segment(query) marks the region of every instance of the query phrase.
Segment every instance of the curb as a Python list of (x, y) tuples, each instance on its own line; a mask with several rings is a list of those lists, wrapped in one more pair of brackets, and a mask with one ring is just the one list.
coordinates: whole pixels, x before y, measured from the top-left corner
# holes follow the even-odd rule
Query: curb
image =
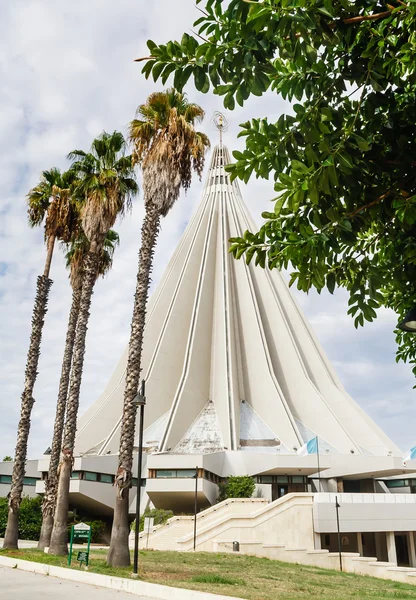
[(2, 556), (0, 556), (0, 566), (19, 569), (25, 571), (75, 582), (82, 583), (124, 592), (139, 596), (145, 596), (157, 600), (243, 600), (240, 598), (214, 594), (181, 588), (170, 587), (137, 580), (98, 574), (61, 567)]

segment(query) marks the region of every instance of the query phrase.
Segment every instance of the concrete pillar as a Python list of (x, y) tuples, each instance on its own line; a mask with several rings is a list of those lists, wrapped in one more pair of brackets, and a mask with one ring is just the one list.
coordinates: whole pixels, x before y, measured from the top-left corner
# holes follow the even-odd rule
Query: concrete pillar
[(362, 538), (362, 534), (363, 533), (359, 532), (357, 534), (357, 543), (358, 551), (361, 557), (364, 556), (363, 542)]
[(397, 555), (396, 551), (395, 534), (394, 532), (386, 532), (387, 549), (388, 555), (388, 562), (392, 563), (396, 565), (397, 565)]
[(411, 531), (407, 533), (408, 547), (409, 559), (409, 563), (411, 567), (416, 567), (416, 551), (415, 540), (415, 536), (414, 532)]
[(314, 532), (314, 547), (317, 551), (318, 550), (322, 549), (321, 540), (321, 534), (316, 532)]

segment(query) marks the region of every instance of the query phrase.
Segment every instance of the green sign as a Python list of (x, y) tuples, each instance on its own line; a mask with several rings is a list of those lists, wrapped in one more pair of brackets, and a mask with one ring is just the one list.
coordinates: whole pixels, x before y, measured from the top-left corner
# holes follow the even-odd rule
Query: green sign
[(91, 536), (91, 527), (88, 525), (83, 523), (79, 523), (71, 527), (70, 546), (68, 557), (68, 566), (70, 566), (72, 559), (73, 543), (87, 543), (88, 545), (86, 551), (79, 551), (77, 556), (77, 560), (80, 561), (80, 567), (84, 561), (87, 567), (89, 563), (89, 559)]
[(82, 564), (84, 561), (88, 567), (89, 552), (87, 551), (79, 551), (77, 556), (77, 560)]

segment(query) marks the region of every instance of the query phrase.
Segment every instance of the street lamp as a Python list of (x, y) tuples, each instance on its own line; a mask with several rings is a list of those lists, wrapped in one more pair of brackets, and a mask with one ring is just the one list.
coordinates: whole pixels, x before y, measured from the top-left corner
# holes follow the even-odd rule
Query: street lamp
[(406, 315), (404, 319), (398, 324), (398, 328), (405, 332), (416, 333), (416, 304)]
[(198, 501), (198, 467), (197, 465), (195, 472), (195, 484), (194, 505), (194, 531), (193, 548), (194, 552), (196, 549), (196, 543), (197, 523)]
[(133, 572), (136, 576), (138, 572), (139, 540), (140, 510), (141, 480), (142, 472), (143, 437), (144, 409), (146, 403), (145, 390), (145, 381), (143, 378), (141, 385), (140, 391), (134, 399), (135, 404), (140, 408), (139, 440), (138, 455), (136, 502), (135, 529), (134, 560)]
[(342, 564), (342, 552), (341, 537), (340, 533), (339, 512), (339, 508), (341, 507), (339, 503), (338, 502), (338, 498), (339, 497), (335, 496), (335, 504), (336, 514), (337, 528), (338, 550), (340, 567), (340, 571), (343, 571)]

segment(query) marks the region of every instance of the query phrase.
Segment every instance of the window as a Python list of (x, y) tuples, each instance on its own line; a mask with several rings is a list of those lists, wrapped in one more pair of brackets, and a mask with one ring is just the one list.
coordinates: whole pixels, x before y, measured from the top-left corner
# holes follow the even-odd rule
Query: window
[(159, 478), (175, 478), (176, 476), (176, 471), (170, 470), (156, 470), (156, 477)]
[(267, 476), (261, 476), (259, 477), (260, 483), (269, 484), (273, 483), (273, 476), (269, 475), (265, 475)]
[(12, 480), (12, 479), (11, 475), (0, 475), (0, 483), (6, 484), (10, 484)]
[(178, 470), (176, 476), (179, 478), (194, 478), (196, 474), (196, 473), (195, 469), (190, 470), (186, 470), (185, 469), (181, 470)]
[(97, 481), (98, 479), (98, 474), (93, 472), (86, 472), (88, 471), (84, 472), (84, 479), (88, 481)]
[(224, 182), (224, 178), (222, 174), (220, 177), (220, 183), (223, 184)]
[(390, 488), (404, 487), (405, 485), (405, 481), (403, 479), (399, 479), (395, 480), (385, 481), (387, 487)]
[(291, 479), (293, 484), (299, 484), (304, 483), (304, 477), (302, 476), (292, 476), (292, 478)]
[(81, 472), (79, 471), (73, 471), (71, 474), (71, 479), (75, 479), (76, 480), (81, 479)]
[(113, 476), (109, 474), (100, 473), (100, 482), (113, 484)]
[(288, 483), (288, 477), (286, 476), (277, 476), (276, 479), (277, 483)]
[[(137, 482), (138, 482), (137, 478), (132, 478), (132, 487), (137, 487)], [(143, 478), (141, 480), (141, 487), (146, 487), (146, 480), (147, 479)]]
[(29, 486), (35, 486), (36, 484), (37, 478), (31, 477), (24, 477), (23, 484)]

